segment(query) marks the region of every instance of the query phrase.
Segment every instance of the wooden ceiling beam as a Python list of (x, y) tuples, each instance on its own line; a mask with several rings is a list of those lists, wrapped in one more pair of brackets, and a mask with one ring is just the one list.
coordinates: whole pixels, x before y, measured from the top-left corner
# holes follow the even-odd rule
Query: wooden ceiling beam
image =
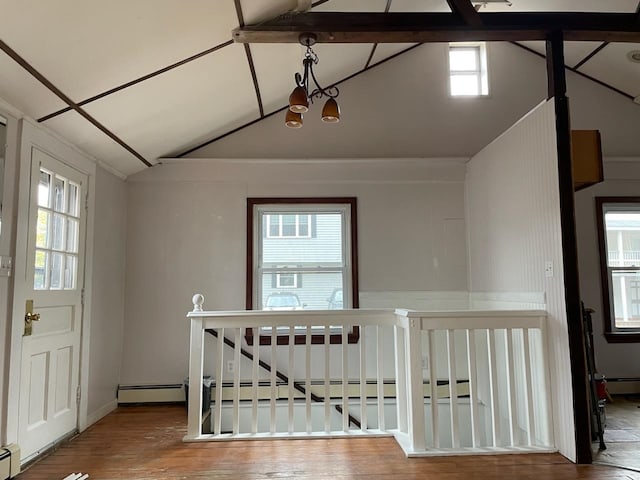
[(506, 41), (545, 40), (550, 31), (562, 31), (564, 39), (570, 41), (640, 42), (640, 27), (635, 13), (488, 13), (478, 14), (482, 21), (482, 26), (471, 26), (455, 13), (365, 13), (308, 12), (286, 14), (258, 25), (246, 26), (233, 30), (232, 37), (237, 43), (298, 43), (300, 33), (315, 32), (318, 43), (419, 43), (461, 41)]
[(479, 14), (476, 10), (472, 4), (470, 0), (446, 0), (452, 12), (462, 18), (465, 23), (470, 26), (475, 26), (477, 27), (482, 25), (482, 20)]

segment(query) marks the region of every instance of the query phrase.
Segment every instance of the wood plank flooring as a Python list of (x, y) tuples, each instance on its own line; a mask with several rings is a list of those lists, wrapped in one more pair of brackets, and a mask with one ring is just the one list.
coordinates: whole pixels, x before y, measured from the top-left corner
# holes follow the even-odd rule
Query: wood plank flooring
[(472, 480), (495, 479), (575, 479), (640, 480), (640, 473), (604, 466), (576, 466), (557, 454), (440, 457), (407, 459), (393, 438), (328, 439), (183, 443), (182, 438), (186, 431), (186, 413), (183, 406), (121, 407), (47, 457), (40, 460), (18, 476), (19, 480), (62, 479), (72, 472), (90, 473), (90, 480), (107, 479), (197, 479), (301, 479), (305, 480), (386, 479)]

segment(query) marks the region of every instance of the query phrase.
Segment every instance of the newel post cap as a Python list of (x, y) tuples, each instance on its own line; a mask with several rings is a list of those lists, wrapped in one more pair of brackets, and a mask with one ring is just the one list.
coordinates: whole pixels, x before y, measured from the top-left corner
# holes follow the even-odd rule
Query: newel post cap
[(204, 297), (202, 294), (196, 294), (192, 297), (193, 307), (193, 311), (195, 312), (199, 312), (203, 311)]

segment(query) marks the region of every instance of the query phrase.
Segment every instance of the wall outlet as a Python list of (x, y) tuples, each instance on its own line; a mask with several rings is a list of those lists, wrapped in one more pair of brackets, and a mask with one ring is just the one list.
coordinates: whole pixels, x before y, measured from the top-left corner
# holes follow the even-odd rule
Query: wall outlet
[(551, 261), (545, 261), (544, 267), (545, 277), (553, 277), (554, 273), (553, 262)]
[(234, 373), (235, 369), (235, 361), (233, 360), (228, 360), (227, 363), (227, 372), (230, 373)]

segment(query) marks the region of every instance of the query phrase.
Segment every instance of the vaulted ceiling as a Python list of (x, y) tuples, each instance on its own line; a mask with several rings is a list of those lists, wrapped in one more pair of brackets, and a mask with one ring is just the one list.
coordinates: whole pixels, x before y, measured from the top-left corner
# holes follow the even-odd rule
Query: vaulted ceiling
[[(293, 85), (293, 74), (300, 69), (304, 48), (297, 43), (234, 43), (232, 33), (235, 28), (260, 24), (289, 11), (362, 13), (431, 12), (451, 13), (450, 3), (461, 17), (467, 0), (334, 0), (315, 1), (273, 0), (118, 0), (105, 2), (74, 0), (0, 0), (0, 97), (96, 158), (126, 176), (157, 163), (159, 158), (181, 156), (284, 108)], [(640, 95), (640, 63), (629, 60), (629, 52), (640, 49), (640, 44), (603, 40), (565, 43), (565, 62), (568, 68), (627, 98), (630, 103)], [(369, 43), (319, 44), (314, 47), (323, 63), (316, 71), (321, 84), (328, 85), (354, 75), (366, 75), (369, 67), (405, 51), (415, 43)], [(486, 0), (473, 3), (482, 18), (497, 12), (585, 12), (634, 14), (639, 26), (638, 0)], [(543, 41), (520, 41), (522, 46), (544, 54)]]

